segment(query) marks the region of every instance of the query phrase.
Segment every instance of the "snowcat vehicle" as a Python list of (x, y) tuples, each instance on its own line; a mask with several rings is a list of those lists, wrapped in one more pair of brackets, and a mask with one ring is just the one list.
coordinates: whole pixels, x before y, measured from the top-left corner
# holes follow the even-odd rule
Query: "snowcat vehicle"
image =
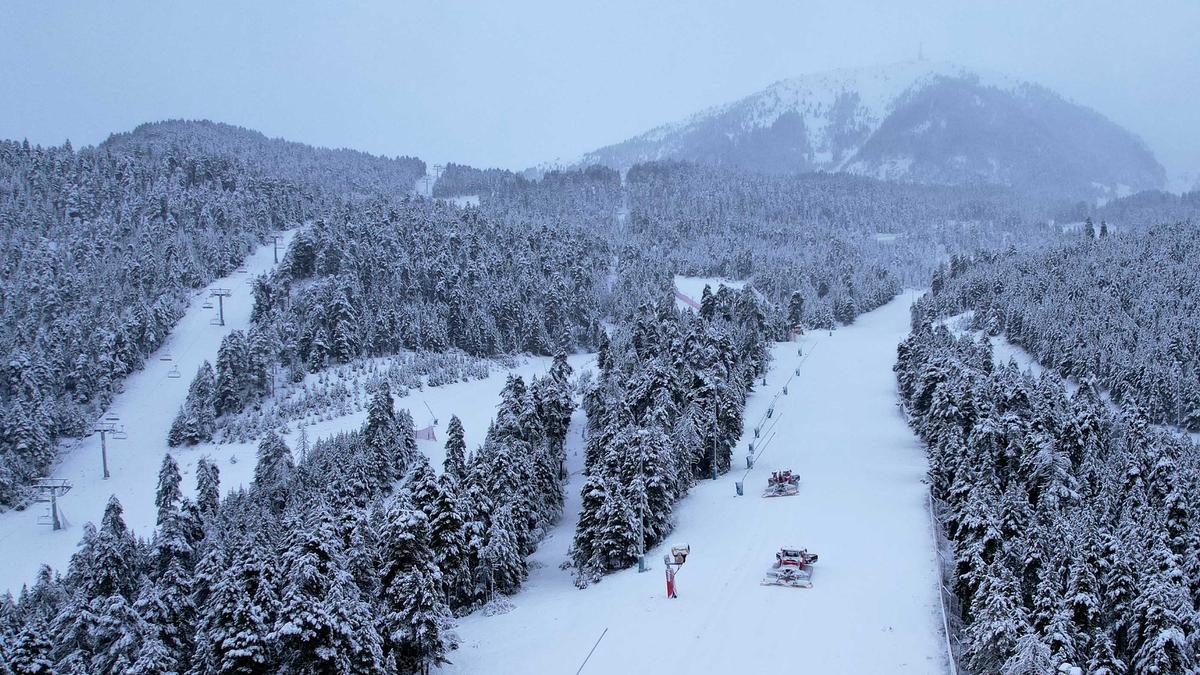
[(812, 566), (818, 559), (818, 555), (799, 548), (790, 548), (784, 547), (776, 555), (776, 561), (766, 574), (761, 583), (763, 585), (776, 585), (797, 588), (811, 588)]
[(799, 482), (799, 477), (790, 470), (774, 471), (769, 478), (767, 486), (763, 493), (763, 497), (769, 497), (792, 496), (798, 494)]

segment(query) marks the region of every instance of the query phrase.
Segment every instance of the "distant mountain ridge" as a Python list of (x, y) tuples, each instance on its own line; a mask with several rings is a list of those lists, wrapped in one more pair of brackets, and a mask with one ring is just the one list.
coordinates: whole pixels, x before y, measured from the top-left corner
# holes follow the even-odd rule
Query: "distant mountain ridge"
[(277, 138), (270, 138), (260, 132), (233, 125), (205, 120), (167, 120), (140, 125), (131, 131), (111, 135), (98, 147), (115, 152), (127, 152), (140, 155), (159, 156), (181, 151), (231, 158), (256, 168), (265, 175), (294, 182), (307, 188), (345, 195), (385, 192), (405, 195), (427, 168), (419, 158), (404, 156), (392, 158), (349, 149), (330, 149)]
[(841, 171), (883, 179), (945, 184), (993, 183), (1032, 192), (1087, 197), (1112, 197), (1164, 185), (1165, 171), (1140, 139), (1094, 111), (1070, 102), (1046, 88), (996, 74), (980, 74), (950, 63), (913, 61), (880, 67), (825, 72), (780, 81), (753, 95), (697, 113), (682, 121), (661, 126), (633, 138), (585, 154), (579, 164), (603, 164), (620, 170), (645, 160), (680, 159), (774, 173)]

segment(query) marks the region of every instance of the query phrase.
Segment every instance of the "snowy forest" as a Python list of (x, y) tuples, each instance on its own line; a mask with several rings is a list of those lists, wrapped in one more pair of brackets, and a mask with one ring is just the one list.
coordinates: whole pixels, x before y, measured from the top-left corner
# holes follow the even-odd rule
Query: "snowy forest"
[[(795, 375), (802, 383), (815, 346), (886, 342), (885, 387), (860, 382), (867, 360), (853, 353), (816, 395), (828, 399), (858, 386), (886, 398), (885, 412), (922, 454), (940, 549), (953, 659), (969, 673), (1044, 674), (1070, 666), (1090, 674), (1183, 673), (1200, 666), (1200, 457), (1184, 432), (1200, 432), (1200, 270), (1193, 222), (1197, 194), (1142, 193), (1096, 205), (1053, 202), (992, 184), (927, 185), (839, 173), (781, 175), (677, 160), (518, 172), (448, 163), (426, 198), (413, 188), (427, 176), (422, 160), (308, 146), (219, 123), (173, 121), (144, 125), (87, 149), (0, 141), (0, 226), (4, 241), (0, 301), (0, 515), (34, 511), (37, 479), (56, 474), (71, 440), (88, 438), (133, 374), (146, 369), (210, 282), (237, 273), (252, 252), (287, 232), (277, 265), (246, 277), (248, 321), (221, 331), (183, 377), (165, 425), (141, 452), (160, 460), (153, 531), (133, 529), (117, 496), (65, 534), (80, 540), (73, 557), (0, 598), (0, 673), (424, 673), (448, 668), (478, 642), (460, 636), (465, 620), (509, 615), (545, 564), (546, 542), (576, 595), (617, 593), (641, 555), (672, 543), (698, 486), (730, 477), (766, 400)], [(488, 405), (474, 444), (456, 415), (439, 431), (446, 460), (432, 464), (416, 432), (414, 391), (475, 385), (496, 377), (498, 397), (461, 396), (460, 409)], [(255, 448), (253, 479), (223, 485), (214, 450), (221, 443)], [(819, 445), (797, 426), (778, 453), (853, 454)], [(839, 411), (818, 422), (846, 435), (882, 422)], [(994, 343), (1023, 349), (1044, 374), (996, 362)], [(306, 425), (365, 413), (336, 431), (309, 438)], [(900, 333), (869, 322), (903, 302)], [(828, 513), (789, 519), (789, 538)], [(704, 284), (693, 310), (680, 278)], [(887, 475), (889, 462), (837, 471)], [(445, 198), (478, 195), (477, 206)]]
[(597, 379), (583, 397), (588, 422), (583, 503), (575, 533), (572, 560), (580, 587), (598, 580), (604, 573), (625, 568), (637, 560), (638, 554), (662, 541), (671, 532), (673, 507), (696, 480), (724, 474), (731, 469), (732, 449), (742, 433), (744, 401), (768, 363), (766, 320), (753, 290), (747, 286), (737, 293), (722, 285), (715, 294), (706, 286), (700, 312), (679, 312), (669, 296), (655, 306), (642, 306), (634, 323), (599, 346)]
[(457, 645), (451, 617), (519, 589), (527, 573), (525, 556), (535, 548), (542, 529), (560, 514), (563, 495), (560, 479), (562, 437), (574, 406), (568, 383), (570, 369), (561, 358), (547, 377), (528, 383), (511, 377), (484, 445), (468, 457), (457, 418), (450, 420), (445, 468), (438, 475), (417, 448), (410, 413), (396, 410), (386, 385), (374, 393), (365, 427), (300, 448), (299, 461), (276, 434), (260, 440), (252, 485), (220, 498), (218, 471), (201, 460), (194, 500), (181, 496), (179, 467), (170, 454), (164, 457), (157, 488), (158, 526), (151, 540), (138, 539), (125, 527), (120, 502), (111, 499), (98, 528), (89, 526), (65, 576), (45, 568), (34, 586), (1, 601), (6, 658), (13, 672), (109, 672), (132, 673), (319, 672), (364, 673), (421, 672), (444, 660)]
[(971, 673), (1052, 673), (1063, 664), (1096, 674), (1192, 672), (1200, 657), (1200, 542), (1196, 496), (1200, 485), (1200, 456), (1187, 438), (1154, 428), (1146, 410), (1130, 399), (1119, 408), (1104, 399), (1094, 379), (1088, 379), (1070, 396), (1052, 370), (1036, 378), (1012, 364), (996, 364), (987, 338), (957, 337), (937, 322), (937, 296), (919, 301), (913, 311), (913, 333), (899, 346), (895, 376), (912, 428), (928, 446), (930, 489), (953, 554), (943, 570), (956, 599), (957, 655)]
[(970, 326), (994, 336), (1002, 336), (1031, 353), (1040, 364), (1065, 378), (1095, 386), (1116, 405), (1137, 404), (1150, 421), (1200, 432), (1200, 265), (1200, 246), (1191, 223), (1162, 224), (1147, 228), (1111, 230), (1103, 220), (1095, 226), (1089, 219), (1070, 244), (1034, 250), (1011, 250), (954, 258), (932, 277), (930, 310), (944, 318), (971, 311)]

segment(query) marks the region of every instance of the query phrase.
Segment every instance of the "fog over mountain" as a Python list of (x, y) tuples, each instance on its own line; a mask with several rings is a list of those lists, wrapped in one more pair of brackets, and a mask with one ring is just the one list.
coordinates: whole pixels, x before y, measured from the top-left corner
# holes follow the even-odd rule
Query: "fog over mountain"
[(1071, 103), (1049, 89), (996, 74), (982, 75), (953, 64), (915, 60), (881, 67), (837, 70), (780, 81), (751, 96), (700, 112), (682, 121), (658, 127), (631, 139), (583, 155), (580, 164), (602, 164), (623, 170), (642, 160), (682, 159), (772, 173), (843, 171), (882, 179), (943, 184), (990, 183), (1038, 193), (1107, 198), (1164, 186), (1165, 171), (1140, 139), (1093, 110)]
[(5, 40), (0, 41), (1, 136), (43, 144), (95, 145), (112, 133), (167, 119), (211, 119), (322, 147), (344, 147), (392, 156), (417, 156), (429, 162), (515, 169), (570, 159), (712, 106), (738, 100), (782, 80), (838, 69), (872, 67), (924, 56), (1041, 84), (1070, 100), (1093, 109), (1142, 138), (1165, 167), (1173, 188), (1193, 186), (1200, 175), (1200, 136), (1193, 131), (1200, 114), (1200, 40), (1200, 4), (1188, 0), (965, 3), (955, 0), (916, 0), (902, 4), (875, 0), (716, 3), (707, 1), (648, 3), (625, 0), (565, 7), (535, 0), (501, 3), (283, 3), (270, 0), (249, 5), (220, 0), (181, 8), (133, 3), (14, 3), (4, 11)]

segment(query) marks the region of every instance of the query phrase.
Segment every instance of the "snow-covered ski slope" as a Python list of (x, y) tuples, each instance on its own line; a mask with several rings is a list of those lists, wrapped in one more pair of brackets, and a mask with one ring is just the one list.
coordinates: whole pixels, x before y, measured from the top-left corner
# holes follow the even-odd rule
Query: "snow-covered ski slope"
[[(540, 546), (526, 589), (512, 598), (514, 610), (491, 618), (479, 612), (460, 621), (462, 643), (444, 672), (574, 673), (604, 633), (582, 673), (635, 673), (661, 670), (696, 673), (941, 673), (946, 671), (931, 528), (926, 503), (924, 452), (897, 411), (893, 371), (896, 344), (908, 333), (910, 296), (905, 295), (834, 333), (808, 335), (802, 344), (805, 356), (798, 356), (796, 343), (775, 344), (772, 368), (747, 405), (747, 432), (735, 450), (734, 466), (743, 466), (753, 427), (798, 365), (801, 372), (775, 403), (776, 436), (745, 479), (745, 497), (735, 497), (735, 481), (743, 479), (744, 469), (698, 485), (676, 508), (677, 528), (668, 541), (648, 553), (652, 571), (625, 570), (581, 591), (572, 586), (570, 572), (557, 568), (567, 554), (579, 507), (581, 476), (573, 474), (564, 519)], [(806, 547), (820, 555), (810, 590), (759, 585), (780, 546)], [(679, 599), (665, 600), (662, 557), (672, 543), (690, 543), (691, 555), (677, 577)], [(768, 499), (760, 496), (771, 469), (791, 468), (801, 476), (798, 496)], [(569, 435), (568, 458), (576, 472), (582, 463), (579, 412)]]
[[(84, 522), (99, 522), (110, 495), (116, 495), (123, 505), (127, 524), (141, 536), (150, 536), (155, 520), (154, 493), (168, 429), (184, 399), (194, 374), (204, 360), (214, 362), (222, 338), (233, 329), (248, 329), (253, 302), (251, 280), (275, 267), (273, 245), (269, 242), (251, 254), (237, 271), (194, 293), (191, 303), (162, 347), (147, 359), (144, 369), (125, 378), (123, 392), (115, 397), (104, 417), (116, 415), (129, 436), (124, 440), (107, 439), (110, 479), (102, 479), (100, 435), (66, 440), (60, 448), (60, 457), (52, 475), (72, 481), (74, 487), (59, 503), (69, 525), (59, 532), (37, 522), (44, 505), (35, 504), (23, 511), (8, 511), (0, 514), (0, 594), (9, 589), (15, 593), (23, 583), (31, 583), (43, 562), (63, 572), (82, 535)], [(224, 299), (224, 327), (210, 322), (218, 315), (215, 299), (211, 310), (203, 307), (213, 288), (230, 289), (231, 295)], [(174, 450), (182, 465), (193, 467), (200, 454), (183, 448)], [(281, 260), (294, 231), (281, 232), (278, 248)], [(180, 378), (167, 377), (173, 365), (178, 368)], [(185, 490), (191, 491), (193, 481), (185, 476)], [(253, 455), (245, 458), (253, 464)], [(169, 355), (172, 361), (160, 360)]]

